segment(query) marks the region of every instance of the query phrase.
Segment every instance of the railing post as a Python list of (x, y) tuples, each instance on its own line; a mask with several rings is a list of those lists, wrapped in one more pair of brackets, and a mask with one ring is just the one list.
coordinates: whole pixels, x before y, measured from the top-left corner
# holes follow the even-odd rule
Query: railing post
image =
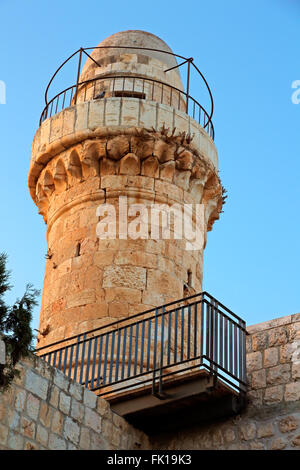
[(200, 367), (203, 363), (203, 356), (205, 355), (204, 350), (204, 295), (202, 292), (201, 297), (201, 304), (200, 323), (200, 357)]
[(189, 95), (189, 90), (190, 74), (190, 66), (191, 60), (188, 60), (187, 76), (187, 80), (186, 95), (187, 96), (186, 101), (186, 114), (188, 114)]
[(82, 48), (80, 48), (79, 59), (78, 63), (77, 78), (76, 84), (75, 99), (74, 103), (76, 106), (77, 102), (78, 87), (80, 75), (81, 64), (82, 56)]

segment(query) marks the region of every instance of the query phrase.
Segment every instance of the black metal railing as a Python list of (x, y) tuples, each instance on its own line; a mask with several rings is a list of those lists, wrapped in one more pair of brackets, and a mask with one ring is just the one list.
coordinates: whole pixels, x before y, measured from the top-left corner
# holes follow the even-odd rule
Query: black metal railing
[(64, 340), (37, 349), (36, 353), (52, 366), (56, 367), (68, 376), (101, 396), (152, 384), (154, 394), (157, 381), (160, 392), (166, 379), (181, 377), (192, 372), (207, 371), (238, 392), (246, 392), (246, 355), (245, 344), (246, 326), (244, 321), (207, 293), (203, 292), (133, 316)]
[(114, 75), (89, 80), (75, 84), (59, 93), (47, 103), (42, 113), (40, 120), (40, 125), (46, 119), (68, 107), (76, 103), (94, 100), (105, 91), (105, 98), (126, 96), (150, 100), (171, 106), (176, 109), (184, 112), (192, 117), (203, 127), (212, 139), (214, 139), (214, 128), (207, 112), (195, 99), (183, 91), (166, 83), (154, 79), (130, 75)]
[[(143, 51), (158, 52), (164, 55), (173, 56), (175, 60), (179, 58), (184, 61), (163, 71), (166, 73), (178, 68), (186, 67), (186, 93), (165, 83), (146, 78), (145, 81), (152, 82), (153, 86), (155, 82), (160, 84), (159, 86), (163, 87), (162, 93), (168, 87), (171, 94), (176, 92), (181, 94), (181, 98), (185, 99), (184, 111), (196, 120), (198, 115), (198, 121), (203, 127), (213, 140), (214, 138), (214, 130), (212, 120), (214, 106), (213, 97), (209, 86), (204, 76), (194, 62), (192, 57), (185, 57), (172, 52), (153, 48), (130, 46), (102, 46), (81, 48), (75, 52), (70, 56), (60, 65), (51, 78), (46, 88), (45, 95), (45, 101), (46, 105), (42, 113), (40, 120), (40, 124), (54, 113), (59, 111), (59, 107), (62, 103), (60, 110), (77, 103), (80, 87), (91, 81), (96, 81), (100, 79), (89, 80), (80, 82), (80, 74), (82, 66), (82, 58), (86, 55), (97, 67), (101, 67), (101, 63), (97, 62), (90, 53), (91, 50), (103, 49), (116, 51), (120, 53), (128, 49), (143, 53)], [(48, 92), (55, 78), (62, 69), (75, 57), (78, 58), (76, 84), (65, 89), (49, 101), (48, 98)], [(209, 97), (211, 111), (207, 112), (190, 94), (190, 86), (191, 70), (194, 70), (204, 84)]]

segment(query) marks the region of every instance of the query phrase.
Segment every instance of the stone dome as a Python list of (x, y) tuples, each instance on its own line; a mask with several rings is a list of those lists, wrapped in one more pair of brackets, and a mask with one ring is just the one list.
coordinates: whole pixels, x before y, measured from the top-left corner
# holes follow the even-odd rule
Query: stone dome
[[(87, 51), (91, 56), (99, 65), (98, 68), (95, 62), (88, 58), (87, 59), (81, 73), (80, 81), (92, 79), (98, 76), (119, 72), (147, 76), (166, 82), (183, 89), (179, 70), (178, 68), (166, 73), (163, 71), (177, 65), (176, 57), (172, 55), (172, 50), (163, 40), (151, 33), (139, 30), (129, 30), (116, 33), (110, 36), (99, 43), (97, 47), (103, 47), (103, 49), (96, 48), (92, 51)], [(143, 50), (134, 48), (141, 48), (158, 49), (156, 50)], [(167, 53), (159, 52), (161, 50)]]

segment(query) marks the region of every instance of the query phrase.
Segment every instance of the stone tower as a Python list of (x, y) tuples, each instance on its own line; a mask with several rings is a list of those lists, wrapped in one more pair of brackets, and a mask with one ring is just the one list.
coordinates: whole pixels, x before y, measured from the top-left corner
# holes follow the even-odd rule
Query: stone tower
[(134, 239), (117, 235), (115, 239), (99, 239), (97, 228), (100, 218), (97, 208), (105, 203), (114, 205), (118, 217), (120, 196), (126, 197), (127, 204), (142, 204), (149, 209), (152, 204), (178, 205), (203, 203), (205, 211), (204, 241), (222, 207), (222, 188), (218, 176), (217, 150), (212, 139), (198, 122), (186, 113), (186, 98), (176, 59), (165, 42), (152, 34), (142, 31), (125, 31), (113, 35), (98, 45), (87, 59), (69, 107), (64, 106), (60, 112), (55, 112), (41, 123), (33, 141), (29, 179), (30, 193), (46, 223), (48, 248), (39, 329), (39, 347), (183, 297), (186, 293), (201, 292), (203, 250), (186, 250), (186, 239), (171, 239), (147, 237)]

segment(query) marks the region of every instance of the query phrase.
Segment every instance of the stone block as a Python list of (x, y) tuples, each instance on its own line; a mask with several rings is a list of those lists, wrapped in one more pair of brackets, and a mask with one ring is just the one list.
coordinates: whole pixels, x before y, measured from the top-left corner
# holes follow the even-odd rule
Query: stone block
[(49, 428), (50, 426), (52, 416), (53, 412), (53, 408), (49, 406), (48, 405), (46, 402), (42, 402), (40, 407), (40, 411), (39, 418), (40, 422), (42, 423), (44, 427)]
[(291, 372), (290, 371), (290, 364), (284, 364), (276, 366), (267, 369), (267, 384), (270, 385), (282, 384), (287, 383), (290, 379)]
[(75, 128), (75, 132), (83, 130), (87, 128), (88, 124), (88, 115), (89, 103), (87, 102), (85, 103), (78, 103), (76, 106), (76, 113)]
[(103, 283), (103, 287), (126, 287), (136, 289), (143, 289), (146, 284), (146, 269), (141, 267), (119, 266), (110, 266), (104, 268)]
[(278, 424), (278, 427), (281, 433), (287, 433), (293, 431), (297, 429), (299, 424), (299, 420), (297, 419), (292, 415), (286, 417), (281, 419)]
[(97, 100), (95, 100), (90, 102), (88, 117), (88, 124), (89, 128), (93, 128), (102, 127), (105, 125), (105, 101), (101, 99)]
[(300, 434), (296, 436), (295, 436), (292, 441), (292, 446), (295, 447), (300, 447)]
[(138, 175), (139, 175), (140, 171), (140, 161), (138, 157), (134, 154), (133, 153), (129, 153), (121, 159), (120, 164), (120, 174), (133, 176)]
[(258, 351), (251, 353), (247, 354), (246, 358), (247, 366), (247, 371), (251, 372), (262, 368), (262, 353), (259, 351)]
[(283, 363), (290, 362), (293, 354), (296, 349), (296, 347), (295, 343), (290, 343), (280, 346), (279, 350), (280, 358), (280, 363)]
[(182, 282), (180, 279), (173, 277), (171, 273), (167, 273), (162, 271), (149, 269), (147, 277), (147, 290), (154, 295), (159, 294), (167, 295), (172, 293), (173, 299), (177, 295), (179, 299), (182, 291)]
[(142, 100), (140, 100), (139, 107), (140, 107), (139, 120), (139, 126), (143, 127), (147, 129), (151, 129), (153, 126), (156, 130), (157, 128), (157, 111), (158, 103), (151, 102)]
[(280, 438), (276, 438), (271, 441), (270, 450), (282, 450), (287, 446), (287, 442), (285, 438), (279, 437)]
[(65, 414), (69, 414), (71, 402), (71, 397), (67, 395), (63, 392), (61, 390), (59, 397), (59, 410), (63, 412)]
[(173, 182), (175, 173), (175, 162), (173, 161), (169, 161), (167, 162), (162, 164), (160, 168), (160, 172), (159, 177), (160, 175), (160, 180), (165, 180), (171, 183)]
[(88, 428), (82, 427), (81, 426), (80, 440), (80, 444), (79, 442), (80, 449), (85, 450), (89, 450), (90, 448), (90, 431)]
[(39, 415), (40, 404), (40, 400), (34, 396), (30, 393), (29, 393), (27, 397), (26, 404), (26, 410), (29, 417), (35, 420), (36, 420)]
[(285, 400), (288, 402), (294, 402), (298, 400), (300, 400), (300, 382), (295, 382), (286, 385), (285, 394)]
[(97, 397), (94, 393), (89, 390), (85, 388), (84, 390), (84, 394), (83, 401), (84, 405), (90, 408), (95, 408), (97, 404)]
[(264, 398), (264, 403), (268, 405), (279, 403), (283, 400), (284, 390), (282, 385), (276, 385), (278, 386), (274, 386), (266, 388)]
[(8, 448), (12, 450), (23, 450), (24, 443), (24, 439), (23, 436), (19, 434), (12, 431), (9, 433), (8, 440)]
[(148, 177), (157, 178), (159, 177), (159, 166), (157, 158), (153, 156), (149, 156), (146, 160), (143, 161), (142, 166), (141, 175)]
[(90, 450), (106, 450), (108, 449), (108, 445), (106, 441), (103, 437), (103, 435), (96, 432), (91, 431), (90, 434), (91, 435), (90, 440)]
[(94, 303), (96, 299), (96, 295), (94, 290), (92, 289), (87, 289), (81, 291), (77, 293), (72, 294), (67, 297), (67, 308), (71, 308), (85, 305), (89, 304)]
[(157, 262), (156, 256), (146, 253), (142, 251), (136, 250), (137, 251), (118, 252), (115, 257), (114, 262), (118, 265), (126, 265), (139, 266), (147, 268), (156, 268)]
[(269, 348), (264, 351), (264, 367), (270, 367), (274, 366), (278, 363), (279, 355), (279, 349), (275, 347), (271, 348)]
[(121, 287), (115, 287), (111, 288), (105, 288), (106, 302), (122, 301), (136, 303), (141, 303), (141, 290), (129, 288)]
[(257, 436), (258, 438), (262, 438), (269, 437), (274, 435), (274, 428), (273, 423), (269, 422), (269, 423), (258, 424), (257, 427)]
[(30, 439), (34, 439), (35, 437), (36, 426), (34, 422), (23, 416), (21, 419), (20, 428), (20, 433), (29, 438)]
[(24, 410), (26, 399), (26, 391), (21, 389), (16, 391), (15, 400), (15, 407), (16, 411), (20, 412)]
[(184, 112), (177, 110), (174, 113), (174, 127), (176, 127), (176, 131), (179, 132), (183, 132), (190, 133), (190, 123), (189, 116)]
[(108, 266), (112, 264), (113, 264), (114, 254), (115, 256), (115, 251), (113, 250), (101, 250), (94, 253), (94, 264), (99, 267)]
[(108, 308), (108, 313), (110, 318), (116, 318), (114, 319), (120, 318), (127, 317), (129, 313), (128, 312), (128, 305), (126, 302), (122, 301), (123, 302), (113, 302), (109, 303)]
[(256, 435), (256, 425), (252, 422), (248, 423), (246, 423), (239, 426), (239, 431), (240, 439), (246, 441), (254, 439)]
[(281, 327), (275, 328), (269, 331), (268, 335), (269, 337), (269, 347), (280, 346), (284, 345), (284, 344), (288, 343), (288, 335), (285, 325)]
[(50, 143), (57, 140), (62, 137), (63, 121), (63, 114), (61, 113), (59, 113), (51, 117), (51, 126), (50, 139)]
[(49, 384), (48, 380), (36, 374), (30, 369), (29, 368), (26, 372), (25, 381), (25, 388), (33, 394), (43, 400), (46, 400), (49, 386)]
[(177, 202), (178, 201), (183, 201), (183, 189), (176, 186), (176, 185), (169, 183), (165, 181), (161, 181), (157, 179), (154, 184), (154, 188), (156, 193), (156, 196), (160, 194), (166, 195), (168, 198), (168, 200)]
[(138, 123), (139, 111), (139, 99), (132, 98), (128, 99), (124, 98), (122, 99), (121, 112), (121, 125), (124, 126), (135, 127), (139, 125)]
[(255, 351), (261, 350), (265, 350), (267, 346), (267, 339), (268, 337), (266, 332), (259, 332), (261, 333), (253, 334), (252, 337), (252, 350)]
[(101, 417), (96, 412), (91, 409), (87, 407), (85, 410), (84, 424), (96, 432), (101, 432)]
[(69, 392), (70, 396), (71, 396), (80, 402), (82, 401), (83, 393), (84, 389), (82, 385), (76, 382), (72, 381), (70, 383)]
[(64, 427), (63, 435), (66, 440), (70, 441), (74, 444), (76, 445), (79, 443), (80, 429), (79, 425), (71, 418), (67, 417), (65, 420)]
[(73, 108), (66, 108), (63, 112), (63, 136), (68, 135), (74, 132), (75, 124), (75, 109)]
[(250, 450), (265, 450), (265, 444), (263, 442), (255, 440), (254, 440), (249, 443)]
[(223, 432), (224, 439), (226, 443), (230, 443), (236, 440), (236, 434), (234, 428), (226, 428)]
[(56, 408), (58, 408), (59, 398), (59, 394), (60, 390), (57, 386), (53, 385), (52, 384), (50, 395), (50, 399), (49, 401), (50, 405)]
[(39, 424), (38, 423), (36, 434), (36, 438), (37, 442), (41, 444), (46, 447), (47, 447), (49, 433), (48, 432), (44, 427)]
[(62, 432), (63, 426), (64, 416), (60, 411), (54, 410), (53, 415), (51, 426), (51, 430), (55, 433), (57, 434), (61, 434)]
[(292, 365), (292, 380), (295, 381), (299, 380), (300, 378), (300, 362), (298, 362), (293, 364)]
[(20, 414), (13, 409), (9, 409), (8, 412), (7, 421), (9, 429), (17, 430), (19, 429), (20, 421)]
[(258, 389), (267, 387), (266, 386), (266, 373), (265, 369), (262, 369), (258, 371), (254, 371), (252, 374), (252, 378), (251, 385), (253, 389)]
[(104, 418), (108, 418), (111, 414), (111, 412), (109, 402), (102, 398), (98, 398), (97, 405), (97, 410), (102, 417)]
[(55, 369), (54, 374), (54, 384), (61, 389), (66, 392), (68, 391), (69, 384), (69, 380), (68, 379), (62, 372), (57, 369)]
[(108, 189), (112, 190), (119, 189), (124, 189), (127, 185), (128, 180), (126, 175), (106, 175), (101, 177), (101, 188), (104, 189)]
[(81, 421), (82, 421), (84, 414), (84, 405), (80, 403), (76, 400), (73, 398), (72, 397), (71, 404), (71, 417), (80, 422)]
[(121, 115), (121, 99), (119, 98), (108, 98), (107, 100), (106, 98), (105, 115), (105, 126), (118, 126), (120, 125)]
[(0, 423), (0, 445), (6, 446), (7, 440), (9, 429), (4, 424)]
[(66, 441), (62, 438), (55, 434), (51, 433), (49, 439), (49, 449), (52, 450), (65, 450), (67, 449), (67, 445)]
[[(40, 132), (39, 147), (45, 147), (50, 141), (50, 127), (51, 119), (46, 119), (42, 124), (40, 128)], [(38, 136), (38, 134), (35, 135)]]

